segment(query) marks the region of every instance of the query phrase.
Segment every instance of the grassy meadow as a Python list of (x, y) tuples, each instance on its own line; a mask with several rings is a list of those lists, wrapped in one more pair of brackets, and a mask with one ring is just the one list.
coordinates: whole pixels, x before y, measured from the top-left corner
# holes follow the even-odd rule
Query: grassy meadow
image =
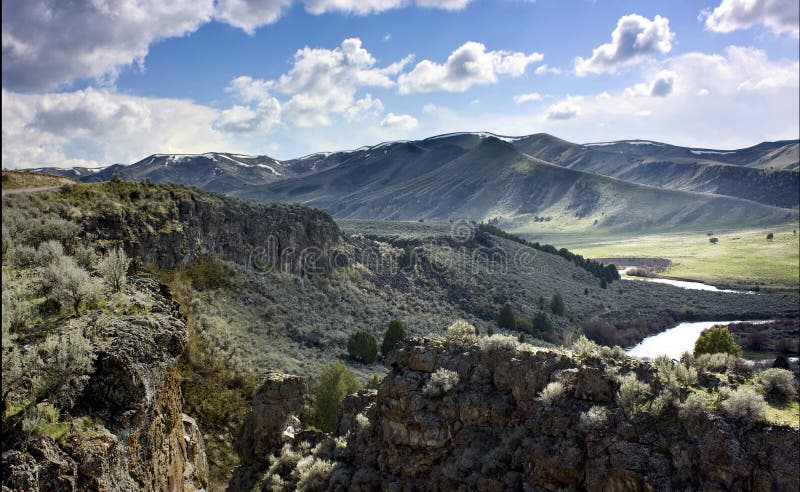
[[(715, 232), (710, 236), (703, 231), (642, 235), (616, 235), (565, 233), (543, 234), (526, 234), (527, 238), (567, 248), (589, 258), (616, 257), (650, 257), (669, 258), (673, 264), (660, 275), (666, 277), (695, 280), (714, 285), (750, 289), (757, 286), (761, 289), (771, 289), (797, 292), (800, 287), (800, 237), (792, 231), (799, 229), (798, 225), (790, 223), (782, 226), (721, 232)], [(714, 245), (708, 240), (714, 236), (720, 240)], [(766, 235), (771, 232), (775, 235), (772, 240), (767, 240)]]

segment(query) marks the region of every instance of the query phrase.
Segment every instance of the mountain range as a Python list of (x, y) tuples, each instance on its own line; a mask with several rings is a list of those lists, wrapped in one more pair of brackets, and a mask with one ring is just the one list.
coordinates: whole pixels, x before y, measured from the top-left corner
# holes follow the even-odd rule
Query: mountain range
[(323, 208), (338, 218), (410, 220), (467, 218), (473, 220), (497, 219), (518, 230), (540, 223), (563, 230), (589, 230), (596, 228), (619, 230), (730, 228), (783, 223), (797, 219), (800, 200), (800, 169), (797, 140), (764, 143), (738, 150), (688, 148), (644, 140), (576, 144), (545, 134), (510, 137), (483, 132), (445, 134), (415, 141), (388, 142), (347, 151), (317, 153), (283, 162), (270, 157), (216, 152), (190, 155), (155, 154), (130, 165), (117, 164), (103, 168), (40, 168), (35, 171), (56, 174), (87, 182), (110, 180), (116, 173), (125, 180), (179, 183), (251, 200), (297, 203)]

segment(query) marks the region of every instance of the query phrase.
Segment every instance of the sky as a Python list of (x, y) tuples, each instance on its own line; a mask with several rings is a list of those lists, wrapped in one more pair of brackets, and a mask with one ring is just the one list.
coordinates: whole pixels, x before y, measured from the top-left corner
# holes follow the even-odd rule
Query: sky
[(797, 139), (800, 133), (798, 0), (667, 0), (663, 1), (565, 0), (116, 0), (2, 0), (2, 168), (92, 166), (134, 162), (154, 153), (200, 153), (213, 151), (271, 155), (279, 159), (461, 131), (489, 131), (506, 136), (545, 132), (578, 143), (631, 139), (646, 139), (693, 147), (725, 149), (747, 147), (763, 141)]

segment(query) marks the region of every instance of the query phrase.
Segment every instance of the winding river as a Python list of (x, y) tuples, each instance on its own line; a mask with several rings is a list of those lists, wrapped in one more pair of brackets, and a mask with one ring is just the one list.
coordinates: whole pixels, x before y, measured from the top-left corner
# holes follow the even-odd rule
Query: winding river
[(626, 274), (627, 270), (632, 267), (627, 267), (627, 268), (620, 270), (621, 279), (632, 281), (644, 281), (665, 284), (687, 289), (721, 292), (748, 294), (756, 294), (752, 291), (747, 291), (727, 289), (720, 289), (714, 286), (699, 282), (669, 279), (665, 278), (651, 277), (646, 277), (630, 276)]
[[(651, 359), (663, 354), (673, 359), (678, 359), (684, 351), (693, 351), (695, 343), (701, 332), (715, 325), (726, 325), (743, 321), (706, 321), (702, 322), (684, 322), (655, 335), (647, 337), (643, 341), (626, 351), (629, 356), (640, 358), (647, 358)], [(764, 319), (756, 321), (746, 321), (752, 323), (765, 323)]]

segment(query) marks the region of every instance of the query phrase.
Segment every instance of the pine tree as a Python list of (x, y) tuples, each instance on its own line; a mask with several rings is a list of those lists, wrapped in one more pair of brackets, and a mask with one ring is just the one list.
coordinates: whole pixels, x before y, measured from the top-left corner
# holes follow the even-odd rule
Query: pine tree
[(556, 292), (553, 296), (550, 303), (551, 312), (556, 315), (563, 316), (565, 312), (565, 306), (562, 297), (560, 293)]
[(385, 357), (401, 340), (406, 339), (407, 333), (402, 324), (399, 320), (391, 320), (388, 325), (386, 332), (385, 332), (381, 348), (381, 352)]
[(516, 320), (514, 312), (512, 307), (510, 303), (506, 302), (502, 307), (500, 311), (496, 320), (498, 327), (510, 330), (516, 328)]

